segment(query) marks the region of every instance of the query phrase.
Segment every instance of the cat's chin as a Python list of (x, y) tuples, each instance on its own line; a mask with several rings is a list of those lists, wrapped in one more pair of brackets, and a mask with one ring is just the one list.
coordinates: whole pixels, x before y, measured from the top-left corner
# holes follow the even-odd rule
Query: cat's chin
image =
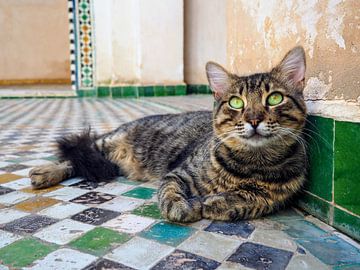
[(252, 147), (260, 147), (264, 146), (270, 141), (270, 137), (268, 136), (264, 136), (259, 134), (255, 134), (251, 136), (243, 139), (244, 142), (248, 145)]

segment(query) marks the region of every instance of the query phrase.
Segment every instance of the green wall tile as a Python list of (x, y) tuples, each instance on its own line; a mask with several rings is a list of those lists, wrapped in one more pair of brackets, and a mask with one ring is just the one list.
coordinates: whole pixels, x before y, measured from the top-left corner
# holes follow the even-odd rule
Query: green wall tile
[(145, 87), (143, 86), (138, 86), (138, 95), (142, 97), (145, 96)]
[(360, 215), (360, 183), (359, 185), (360, 175), (360, 123), (341, 122), (337, 121), (335, 123), (335, 161), (334, 168), (335, 166), (334, 179), (334, 193), (335, 203), (345, 208), (354, 213)]
[(165, 96), (166, 94), (166, 90), (165, 86), (159, 85), (158, 85), (154, 86), (155, 97), (156, 96)]
[(175, 86), (166, 86), (166, 95), (171, 96), (175, 95)]
[(154, 87), (152, 86), (145, 86), (144, 88), (144, 92), (145, 96), (154, 96)]
[(208, 94), (209, 92), (208, 86), (206, 85), (199, 85), (198, 88), (198, 94)]
[(81, 89), (77, 90), (77, 96), (80, 97), (96, 97), (97, 95), (97, 90), (95, 89)]
[(122, 97), (138, 97), (138, 87), (136, 86), (126, 86), (122, 87)]
[(175, 94), (178, 95), (186, 95), (186, 85), (179, 85), (175, 86)]
[(0, 250), (0, 262), (9, 266), (14, 267), (23, 267), (28, 265), (34, 261), (41, 258), (45, 256), (56, 249), (55, 245), (47, 245), (40, 242), (34, 239), (24, 239), (15, 242), (1, 249)]
[(129, 235), (123, 233), (119, 233), (106, 228), (98, 227), (86, 233), (86, 234), (70, 243), (70, 246), (85, 252), (100, 256), (104, 255), (107, 251), (111, 249), (114, 245), (123, 243), (127, 241), (131, 238)]
[(309, 116), (307, 120), (308, 120), (306, 127), (306, 133), (305, 137), (308, 141), (309, 169), (309, 176), (305, 186), (305, 189), (328, 201), (332, 201), (332, 188), (333, 166), (333, 140), (334, 120), (332, 119), (315, 116)]
[(307, 193), (304, 193), (300, 195), (300, 197), (298, 203), (299, 206), (306, 211), (324, 221), (328, 223), (330, 219), (330, 209), (332, 206), (327, 202)]
[(109, 86), (100, 86), (98, 87), (97, 88), (97, 96), (100, 97), (106, 97), (110, 96), (111, 92), (111, 90)]
[(336, 207), (334, 209), (334, 213), (333, 226), (346, 233), (353, 237), (359, 241), (360, 241), (360, 217), (353, 215), (350, 214)]
[(197, 94), (198, 90), (198, 89), (197, 85), (194, 85), (191, 84), (187, 85), (187, 94)]
[(121, 97), (122, 90), (121, 87), (117, 86), (116, 87), (112, 87), (111, 89), (112, 95), (112, 97), (118, 98)]

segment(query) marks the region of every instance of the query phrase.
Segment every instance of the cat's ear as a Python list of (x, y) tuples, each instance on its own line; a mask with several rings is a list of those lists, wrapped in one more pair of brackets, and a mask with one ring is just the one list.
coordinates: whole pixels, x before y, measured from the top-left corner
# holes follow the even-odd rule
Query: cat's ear
[(276, 66), (273, 70), (276, 74), (285, 84), (290, 86), (290, 87), (302, 90), (305, 85), (305, 79), (306, 61), (304, 49), (302, 47), (298, 46), (289, 51), (285, 56), (278, 66)]
[(229, 89), (231, 82), (230, 74), (221, 66), (219, 64), (212, 62), (208, 62), (206, 65), (206, 71), (208, 80), (210, 87), (214, 94), (215, 99), (220, 99), (225, 92)]

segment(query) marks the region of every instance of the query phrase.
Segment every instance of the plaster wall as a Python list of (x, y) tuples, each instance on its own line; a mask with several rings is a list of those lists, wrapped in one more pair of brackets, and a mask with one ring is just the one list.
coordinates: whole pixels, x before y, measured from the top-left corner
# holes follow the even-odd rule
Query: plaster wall
[(184, 3), (185, 9), (184, 16), (185, 20), (184, 24), (185, 26), (184, 49), (185, 81), (189, 84), (207, 84), (207, 80), (205, 70), (205, 66), (208, 61), (214, 61), (226, 66), (227, 62), (227, 5), (227, 1), (221, 0), (185, 0)]
[(15, 1), (7, 0), (0, 0), (0, 80), (4, 83), (17, 81), (22, 82), (62, 81), (70, 83), (70, 65), (69, 42), (69, 28), (67, 8), (67, 1), (61, 0), (19, 0)]

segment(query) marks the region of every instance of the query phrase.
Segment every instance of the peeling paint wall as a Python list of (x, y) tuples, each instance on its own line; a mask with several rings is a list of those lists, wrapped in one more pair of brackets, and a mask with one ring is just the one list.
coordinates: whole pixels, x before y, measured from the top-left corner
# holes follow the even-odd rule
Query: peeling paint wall
[(344, 105), (359, 106), (360, 100), (360, 0), (309, 0), (305, 1), (295, 0), (230, 0), (228, 4), (228, 65), (232, 71), (242, 74), (268, 70), (274, 65), (280, 61), (286, 51), (297, 45), (303, 45), (307, 54), (307, 86), (305, 90), (305, 96), (307, 100), (318, 101), (324, 101), (329, 100), (338, 101)]

